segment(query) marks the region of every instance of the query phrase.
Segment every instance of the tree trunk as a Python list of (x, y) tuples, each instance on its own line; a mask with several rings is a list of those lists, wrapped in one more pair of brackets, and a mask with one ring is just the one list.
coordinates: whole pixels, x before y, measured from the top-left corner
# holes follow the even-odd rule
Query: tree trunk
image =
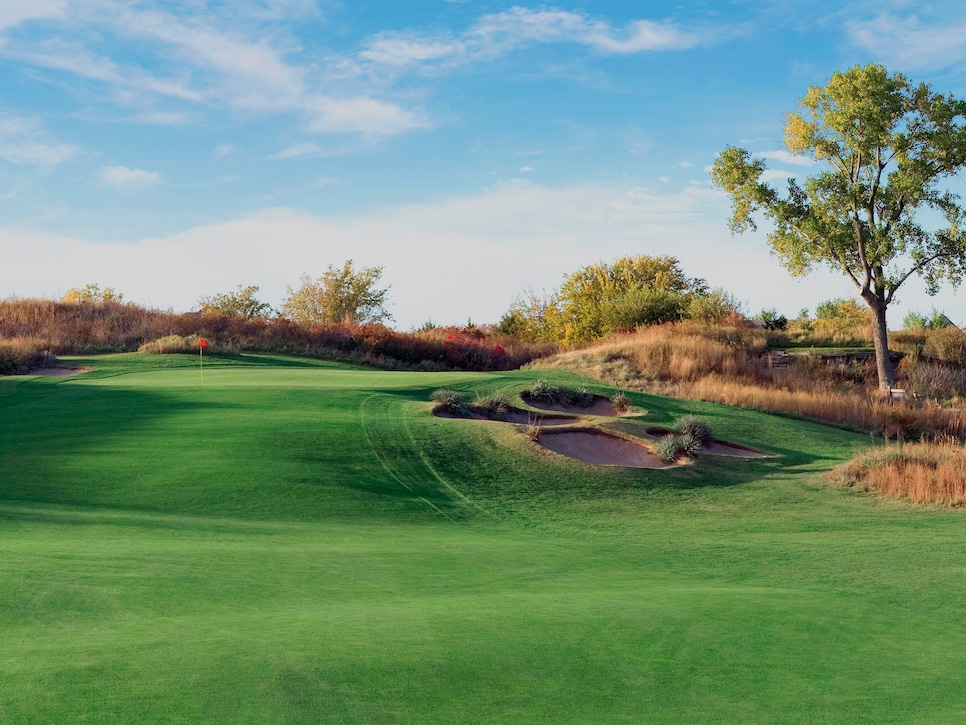
[(872, 319), (873, 338), (875, 353), (879, 386), (880, 389), (887, 391), (895, 386), (896, 377), (895, 368), (889, 355), (886, 318), (886, 306), (880, 299), (874, 298), (865, 300), (870, 306), (873, 312)]

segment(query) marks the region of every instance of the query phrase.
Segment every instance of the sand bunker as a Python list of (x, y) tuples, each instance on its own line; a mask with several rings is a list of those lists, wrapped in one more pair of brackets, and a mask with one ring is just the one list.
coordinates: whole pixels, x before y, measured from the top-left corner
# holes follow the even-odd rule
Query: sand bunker
[[(702, 452), (714, 455), (718, 455), (747, 458), (765, 458), (770, 457), (768, 454), (742, 446), (715, 439), (714, 441), (703, 448)], [(645, 430), (650, 435), (659, 438), (674, 434), (674, 432), (664, 428), (654, 427), (650, 427)]]
[(433, 414), (438, 417), (469, 420), (491, 420), (504, 423), (528, 425), (532, 424), (541, 427), (548, 427), (570, 425), (580, 422), (579, 418), (568, 416), (546, 415), (530, 412), (516, 408), (511, 408), (503, 419), (491, 418), (472, 411), (467, 417), (446, 409), (433, 410)]
[(548, 431), (541, 434), (537, 442), (544, 447), (556, 453), (585, 462), (594, 464), (654, 469), (669, 467), (643, 445), (599, 431), (589, 430), (581, 431)]
[(620, 415), (614, 408), (612, 403), (608, 398), (600, 396), (594, 396), (594, 401), (592, 405), (587, 407), (572, 406), (557, 403), (549, 404), (526, 397), (524, 399), (527, 404), (537, 409), (550, 411), (584, 415), (607, 416), (616, 417)]
[(580, 418), (568, 416), (546, 415), (539, 414), (517, 409), (511, 409), (506, 415), (505, 422), (528, 425), (533, 424), (541, 427), (569, 425), (580, 422)]

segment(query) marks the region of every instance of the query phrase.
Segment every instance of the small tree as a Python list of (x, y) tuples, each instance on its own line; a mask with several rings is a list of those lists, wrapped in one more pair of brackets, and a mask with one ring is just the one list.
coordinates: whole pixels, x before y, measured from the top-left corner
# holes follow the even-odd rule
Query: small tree
[(316, 280), (304, 273), (301, 278), (301, 285), (296, 291), (288, 286), (288, 298), (284, 301), (281, 311), (284, 316), (296, 321), (323, 324), (341, 323), (350, 324), (380, 323), (392, 317), (386, 308), (389, 288), (380, 289), (376, 286), (382, 275), (383, 267), (366, 267), (359, 270), (354, 269), (350, 258), (340, 268), (330, 265), (322, 277)]
[(228, 316), (240, 316), (246, 319), (255, 319), (269, 316), (272, 312), (271, 305), (260, 301), (255, 296), (259, 289), (259, 286), (246, 286), (239, 285), (235, 291), (217, 294), (207, 297), (202, 297), (198, 302), (201, 312), (221, 314)]
[(903, 329), (910, 330), (916, 329), (925, 330), (942, 329), (948, 327), (952, 327), (956, 325), (942, 312), (933, 308), (929, 315), (913, 312), (908, 313), (903, 321)]
[[(927, 84), (913, 85), (901, 74), (889, 75), (884, 67), (871, 64), (835, 74), (824, 87), (811, 86), (800, 102), (801, 113), (789, 113), (786, 118), (785, 144), (792, 153), (811, 157), (826, 168), (808, 179), (803, 187), (790, 178), (785, 197), (761, 180), (766, 164), (741, 148), (729, 147), (718, 156), (712, 172), (714, 182), (730, 195), (734, 206), (730, 224), (733, 234), (756, 228), (752, 215), (759, 210), (775, 224), (767, 238), (774, 252), (793, 275), (802, 276), (817, 265), (826, 265), (846, 274), (871, 310), (879, 386), (886, 389), (895, 385), (895, 369), (888, 353), (886, 313), (899, 287), (915, 274), (923, 278), (930, 293), (935, 293), (943, 279), (956, 287), (966, 272), (966, 243), (959, 230), (965, 215), (955, 195), (939, 188), (939, 182), (966, 167), (966, 101), (932, 92)], [(926, 207), (940, 212), (946, 220), (944, 226), (929, 232), (915, 219), (915, 210)]]
[(566, 323), (566, 342), (581, 342), (599, 338), (616, 328), (671, 321), (683, 317), (692, 294), (704, 294), (707, 290), (704, 280), (687, 278), (676, 258), (668, 256), (655, 257), (641, 255), (622, 258), (611, 264), (602, 262), (584, 267), (565, 277), (559, 293), (559, 304)]
[(123, 294), (116, 292), (113, 288), (107, 287), (102, 290), (99, 285), (95, 283), (91, 283), (82, 288), (72, 288), (61, 298), (61, 302), (75, 304), (84, 303), (113, 302), (119, 303), (123, 301)]

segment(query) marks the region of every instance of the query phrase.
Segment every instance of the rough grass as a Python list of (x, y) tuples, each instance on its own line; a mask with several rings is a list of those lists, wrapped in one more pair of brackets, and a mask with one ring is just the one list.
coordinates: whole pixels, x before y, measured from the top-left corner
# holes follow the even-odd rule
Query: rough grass
[(35, 369), (55, 364), (57, 359), (45, 349), (41, 340), (25, 338), (16, 338), (4, 340), (0, 339), (0, 375), (25, 374)]
[(65, 303), (41, 299), (0, 299), (0, 341), (21, 339), (39, 341), (39, 348), (57, 354), (134, 351), (146, 343), (171, 336), (217, 340), (223, 349), (305, 356), (369, 365), (389, 369), (436, 371), (451, 370), (510, 370), (557, 349), (552, 343), (522, 343), (485, 327), (436, 327), (402, 333), (379, 325), (322, 325), (295, 323), (283, 318), (248, 319), (212, 313), (193, 312), (180, 314), (144, 308), (133, 304), (114, 302)]
[(920, 504), (934, 504), (951, 507), (966, 504), (966, 449), (960, 444), (948, 442), (905, 444), (873, 449), (857, 454), (850, 462), (834, 470), (831, 477), (845, 486), (873, 492), (884, 498), (897, 498)]
[(766, 344), (764, 331), (684, 323), (645, 328), (584, 349), (562, 353), (531, 364), (537, 370), (564, 368), (626, 388), (689, 399), (723, 403), (729, 406), (767, 411), (835, 424), (892, 438), (911, 438), (948, 436), (966, 441), (966, 410), (910, 400), (898, 403), (885, 400), (874, 386), (874, 372), (863, 367), (830, 365), (808, 358), (795, 359), (787, 369), (772, 369), (763, 353)]

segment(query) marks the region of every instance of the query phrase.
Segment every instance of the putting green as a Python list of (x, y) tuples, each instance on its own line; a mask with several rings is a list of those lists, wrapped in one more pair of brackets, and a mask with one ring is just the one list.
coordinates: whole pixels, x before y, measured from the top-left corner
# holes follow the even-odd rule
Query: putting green
[(660, 470), (596, 467), (546, 453), (508, 424), (436, 418), (429, 413), (429, 391), (442, 386), (467, 392), (521, 391), (537, 373), (400, 373), (264, 356), (207, 360), (202, 384), (195, 358), (120, 356), (76, 360), (99, 371), (70, 379), (0, 379), (0, 718), (10, 722), (400, 722), (960, 722), (966, 715), (966, 634), (962, 632), (966, 562), (962, 512), (912, 508), (833, 488), (821, 476), (869, 438), (774, 416), (642, 395), (631, 396), (649, 415), (612, 424), (627, 433), (693, 411), (709, 421), (721, 437), (775, 454), (759, 460), (706, 457), (689, 466)]

